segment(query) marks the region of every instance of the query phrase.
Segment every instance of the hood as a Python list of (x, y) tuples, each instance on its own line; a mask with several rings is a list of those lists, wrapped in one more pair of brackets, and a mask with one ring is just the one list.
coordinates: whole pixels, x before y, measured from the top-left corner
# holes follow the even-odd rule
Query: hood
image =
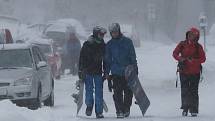
[(188, 38), (188, 34), (191, 32), (196, 35), (196, 40), (195, 40), (197, 43), (200, 37), (200, 33), (199, 29), (198, 29), (194, 27), (190, 28), (186, 33), (186, 40)]
[(31, 74), (33, 69), (29, 68), (19, 68), (17, 69), (1, 69), (0, 72), (0, 83), (3, 82), (9, 82), (9, 83), (13, 82), (13, 81), (24, 77)]

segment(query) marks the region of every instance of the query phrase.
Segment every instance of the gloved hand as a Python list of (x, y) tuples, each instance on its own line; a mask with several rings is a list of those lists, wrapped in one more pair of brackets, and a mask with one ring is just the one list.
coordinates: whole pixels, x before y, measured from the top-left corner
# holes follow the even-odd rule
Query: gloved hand
[(179, 58), (179, 62), (184, 62), (186, 59), (187, 58), (181, 57)]
[(113, 86), (112, 80), (112, 76), (108, 74), (105, 74), (104, 76), (105, 80), (106, 78), (108, 82), (108, 86), (109, 92), (112, 92)]
[(85, 77), (85, 73), (83, 71), (79, 71), (78, 73), (79, 79), (83, 80)]
[(104, 78), (108, 80), (112, 80), (112, 76), (108, 74), (106, 74), (105, 73)]

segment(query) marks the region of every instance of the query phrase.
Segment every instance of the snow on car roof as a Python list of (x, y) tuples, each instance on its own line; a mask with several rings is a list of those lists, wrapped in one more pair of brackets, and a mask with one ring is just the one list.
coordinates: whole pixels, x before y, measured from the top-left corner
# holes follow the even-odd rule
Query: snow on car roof
[(51, 21), (50, 20), (49, 25), (46, 30), (47, 31), (51, 31), (66, 32), (67, 30), (67, 28), (68, 26), (73, 27), (75, 28), (76, 32), (79, 36), (86, 37), (87, 35), (86, 31), (82, 24), (77, 20), (75, 19), (69, 18), (67, 19), (60, 19), (55, 21)]
[(29, 41), (29, 43), (36, 44), (43, 44), (48, 45), (52, 44), (52, 39), (47, 39), (39, 38), (41, 39), (37, 39), (35, 40)]
[(0, 50), (6, 50), (19, 49), (27, 49), (31, 47), (33, 45), (29, 44), (16, 44), (12, 43), (14, 44), (0, 44)]
[(66, 26), (68, 26), (68, 24), (56, 23), (50, 23), (47, 29), (45, 30), (48, 31), (55, 31), (62, 32), (66, 32)]

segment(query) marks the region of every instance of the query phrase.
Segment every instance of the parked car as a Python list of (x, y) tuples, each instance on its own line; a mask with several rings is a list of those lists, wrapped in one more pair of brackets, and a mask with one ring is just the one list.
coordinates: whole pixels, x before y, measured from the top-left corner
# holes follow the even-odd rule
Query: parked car
[(52, 74), (55, 79), (60, 79), (61, 63), (62, 62), (61, 59), (60, 53), (55, 49), (58, 49), (53, 46), (53, 41), (50, 39), (41, 39), (38, 41), (33, 41), (30, 43), (37, 45), (44, 54), (47, 60), (48, 60), (48, 64), (50, 65)]
[(54, 81), (52, 76), (50, 67), (48, 65), (44, 55), (37, 46), (29, 44), (3, 44), (5, 45), (0, 45), (0, 100), (3, 99), (9, 99), (14, 103), (16, 103), (16, 105), (21, 106), (27, 107), (30, 109), (37, 109), (42, 106), (41, 105), (43, 102), (45, 106), (50, 106), (50, 107), (54, 106)]

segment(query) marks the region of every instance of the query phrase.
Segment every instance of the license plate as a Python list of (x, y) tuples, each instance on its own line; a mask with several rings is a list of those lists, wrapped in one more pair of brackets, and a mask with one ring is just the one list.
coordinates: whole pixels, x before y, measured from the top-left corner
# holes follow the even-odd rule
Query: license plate
[(6, 95), (7, 93), (6, 89), (2, 88), (1, 90), (0, 88), (0, 95)]

